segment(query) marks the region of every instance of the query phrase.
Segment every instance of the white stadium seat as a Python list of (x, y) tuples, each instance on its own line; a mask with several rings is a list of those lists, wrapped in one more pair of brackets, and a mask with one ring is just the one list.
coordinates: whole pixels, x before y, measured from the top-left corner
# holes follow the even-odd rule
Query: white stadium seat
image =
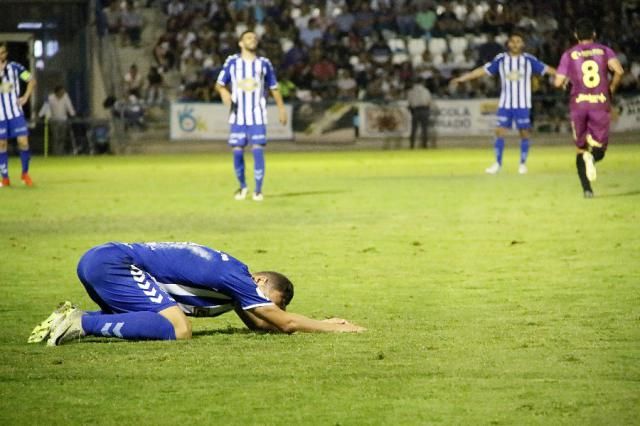
[(430, 52), (435, 59), (436, 54), (440, 56), (448, 50), (447, 41), (443, 38), (432, 38), (429, 40), (428, 47)]
[(466, 38), (464, 37), (454, 37), (449, 41), (449, 45), (451, 50), (454, 55), (462, 54), (467, 48), (468, 46), (468, 42)]
[(422, 38), (410, 38), (407, 46), (409, 53), (412, 57), (422, 56), (423, 52), (427, 49), (426, 41)]

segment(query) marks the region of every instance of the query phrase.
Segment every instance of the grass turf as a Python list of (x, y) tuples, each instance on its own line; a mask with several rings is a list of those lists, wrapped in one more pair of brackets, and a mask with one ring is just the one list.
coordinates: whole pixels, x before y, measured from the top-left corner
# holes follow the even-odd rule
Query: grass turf
[[(12, 159), (13, 187), (0, 189), (0, 201), (4, 211), (0, 226), (0, 346), (0, 424), (130, 424), (223, 423), (228, 424), (633, 424), (640, 417), (640, 145), (614, 146), (599, 166), (594, 199), (584, 201), (575, 172), (575, 155), (570, 147), (539, 147), (532, 150), (529, 175), (517, 175), (517, 150), (507, 150), (504, 171), (497, 177), (481, 173), (491, 159), (486, 150), (461, 149), (411, 152), (268, 153), (264, 203), (233, 201), (234, 182), (230, 154), (33, 159), (32, 172), (36, 187), (18, 186), (19, 161)], [(213, 319), (194, 319), (194, 339), (187, 342), (131, 342), (97, 339), (55, 348), (25, 344), (30, 330), (62, 300), (69, 299), (86, 308), (95, 308), (75, 276), (76, 261), (89, 247), (108, 241), (194, 241), (222, 249), (248, 263), (252, 270), (271, 269), (287, 273), (297, 287), (290, 310), (314, 317), (342, 316), (369, 328), (360, 335), (263, 335), (246, 332), (232, 313)]]

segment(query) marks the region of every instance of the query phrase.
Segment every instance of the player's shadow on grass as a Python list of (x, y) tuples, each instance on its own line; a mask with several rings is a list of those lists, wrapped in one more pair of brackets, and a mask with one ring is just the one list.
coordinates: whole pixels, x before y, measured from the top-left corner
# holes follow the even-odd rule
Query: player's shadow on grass
[(348, 191), (342, 190), (326, 190), (322, 191), (315, 191), (293, 192), (283, 193), (277, 194), (279, 193), (269, 195), (269, 198), (279, 198), (290, 197), (307, 196), (312, 195), (333, 194), (344, 193)]
[(632, 196), (636, 196), (640, 195), (640, 190), (634, 190), (636, 191), (631, 191), (620, 193), (613, 193), (607, 194), (597, 195), (598, 198), (621, 197)]
[(223, 334), (229, 335), (234, 334), (253, 334), (257, 333), (246, 328), (226, 327), (227, 328), (216, 329), (212, 329), (193, 331), (192, 334), (193, 337), (206, 336), (218, 335)]

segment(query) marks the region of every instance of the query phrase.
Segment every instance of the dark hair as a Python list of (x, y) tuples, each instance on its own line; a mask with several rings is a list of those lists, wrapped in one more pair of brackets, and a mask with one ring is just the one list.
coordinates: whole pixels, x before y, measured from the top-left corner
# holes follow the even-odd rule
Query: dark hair
[(253, 30), (246, 30), (242, 32), (238, 39), (238, 41), (241, 41), (245, 35), (249, 33), (254, 33), (255, 35), (255, 31)]
[(595, 30), (593, 23), (590, 19), (586, 18), (581, 18), (576, 22), (575, 27), (576, 38), (579, 40), (588, 40), (594, 38)]
[(261, 275), (265, 276), (268, 280), (268, 284), (273, 289), (282, 293), (283, 295), (285, 306), (289, 304), (293, 298), (294, 294), (294, 287), (291, 281), (284, 275), (280, 273), (272, 271), (261, 271), (263, 272), (258, 272), (254, 275)]
[(520, 37), (523, 41), (526, 41), (525, 33), (519, 30), (514, 30), (510, 32), (508, 38), (516, 37)]

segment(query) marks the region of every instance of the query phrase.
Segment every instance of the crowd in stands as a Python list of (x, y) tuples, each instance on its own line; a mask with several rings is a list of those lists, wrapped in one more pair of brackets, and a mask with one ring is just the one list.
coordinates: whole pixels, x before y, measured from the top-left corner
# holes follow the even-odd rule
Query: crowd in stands
[[(495, 79), (482, 79), (453, 87), (447, 83), (454, 76), (485, 63), (504, 50), (508, 32), (518, 29), (526, 34), (527, 50), (549, 65), (557, 66), (562, 52), (574, 43), (572, 28), (577, 18), (587, 15), (599, 25), (599, 40), (614, 48), (627, 72), (621, 87), (622, 92), (638, 92), (640, 88), (640, 7), (621, 0), (578, 0), (570, 2), (524, 1), (340, 0), (183, 0), (151, 1), (143, 5), (149, 7), (161, 7), (166, 15), (166, 27), (151, 52), (161, 84), (163, 73), (179, 72), (181, 83), (179, 99), (187, 101), (207, 101), (218, 100), (214, 87), (216, 78), (227, 56), (238, 51), (237, 38), (244, 30), (253, 30), (260, 38), (259, 54), (269, 57), (275, 67), (284, 99), (305, 101), (373, 99), (390, 101), (404, 98), (411, 82), (417, 79), (424, 81), (436, 97), (497, 96), (499, 88)], [(542, 95), (554, 92), (548, 78), (537, 78), (534, 85), (534, 93)], [(109, 33), (127, 34), (132, 44), (137, 38), (122, 18), (117, 29), (109, 25)], [(105, 12), (127, 9), (136, 10), (135, 2), (113, 0), (112, 5), (105, 8)]]

